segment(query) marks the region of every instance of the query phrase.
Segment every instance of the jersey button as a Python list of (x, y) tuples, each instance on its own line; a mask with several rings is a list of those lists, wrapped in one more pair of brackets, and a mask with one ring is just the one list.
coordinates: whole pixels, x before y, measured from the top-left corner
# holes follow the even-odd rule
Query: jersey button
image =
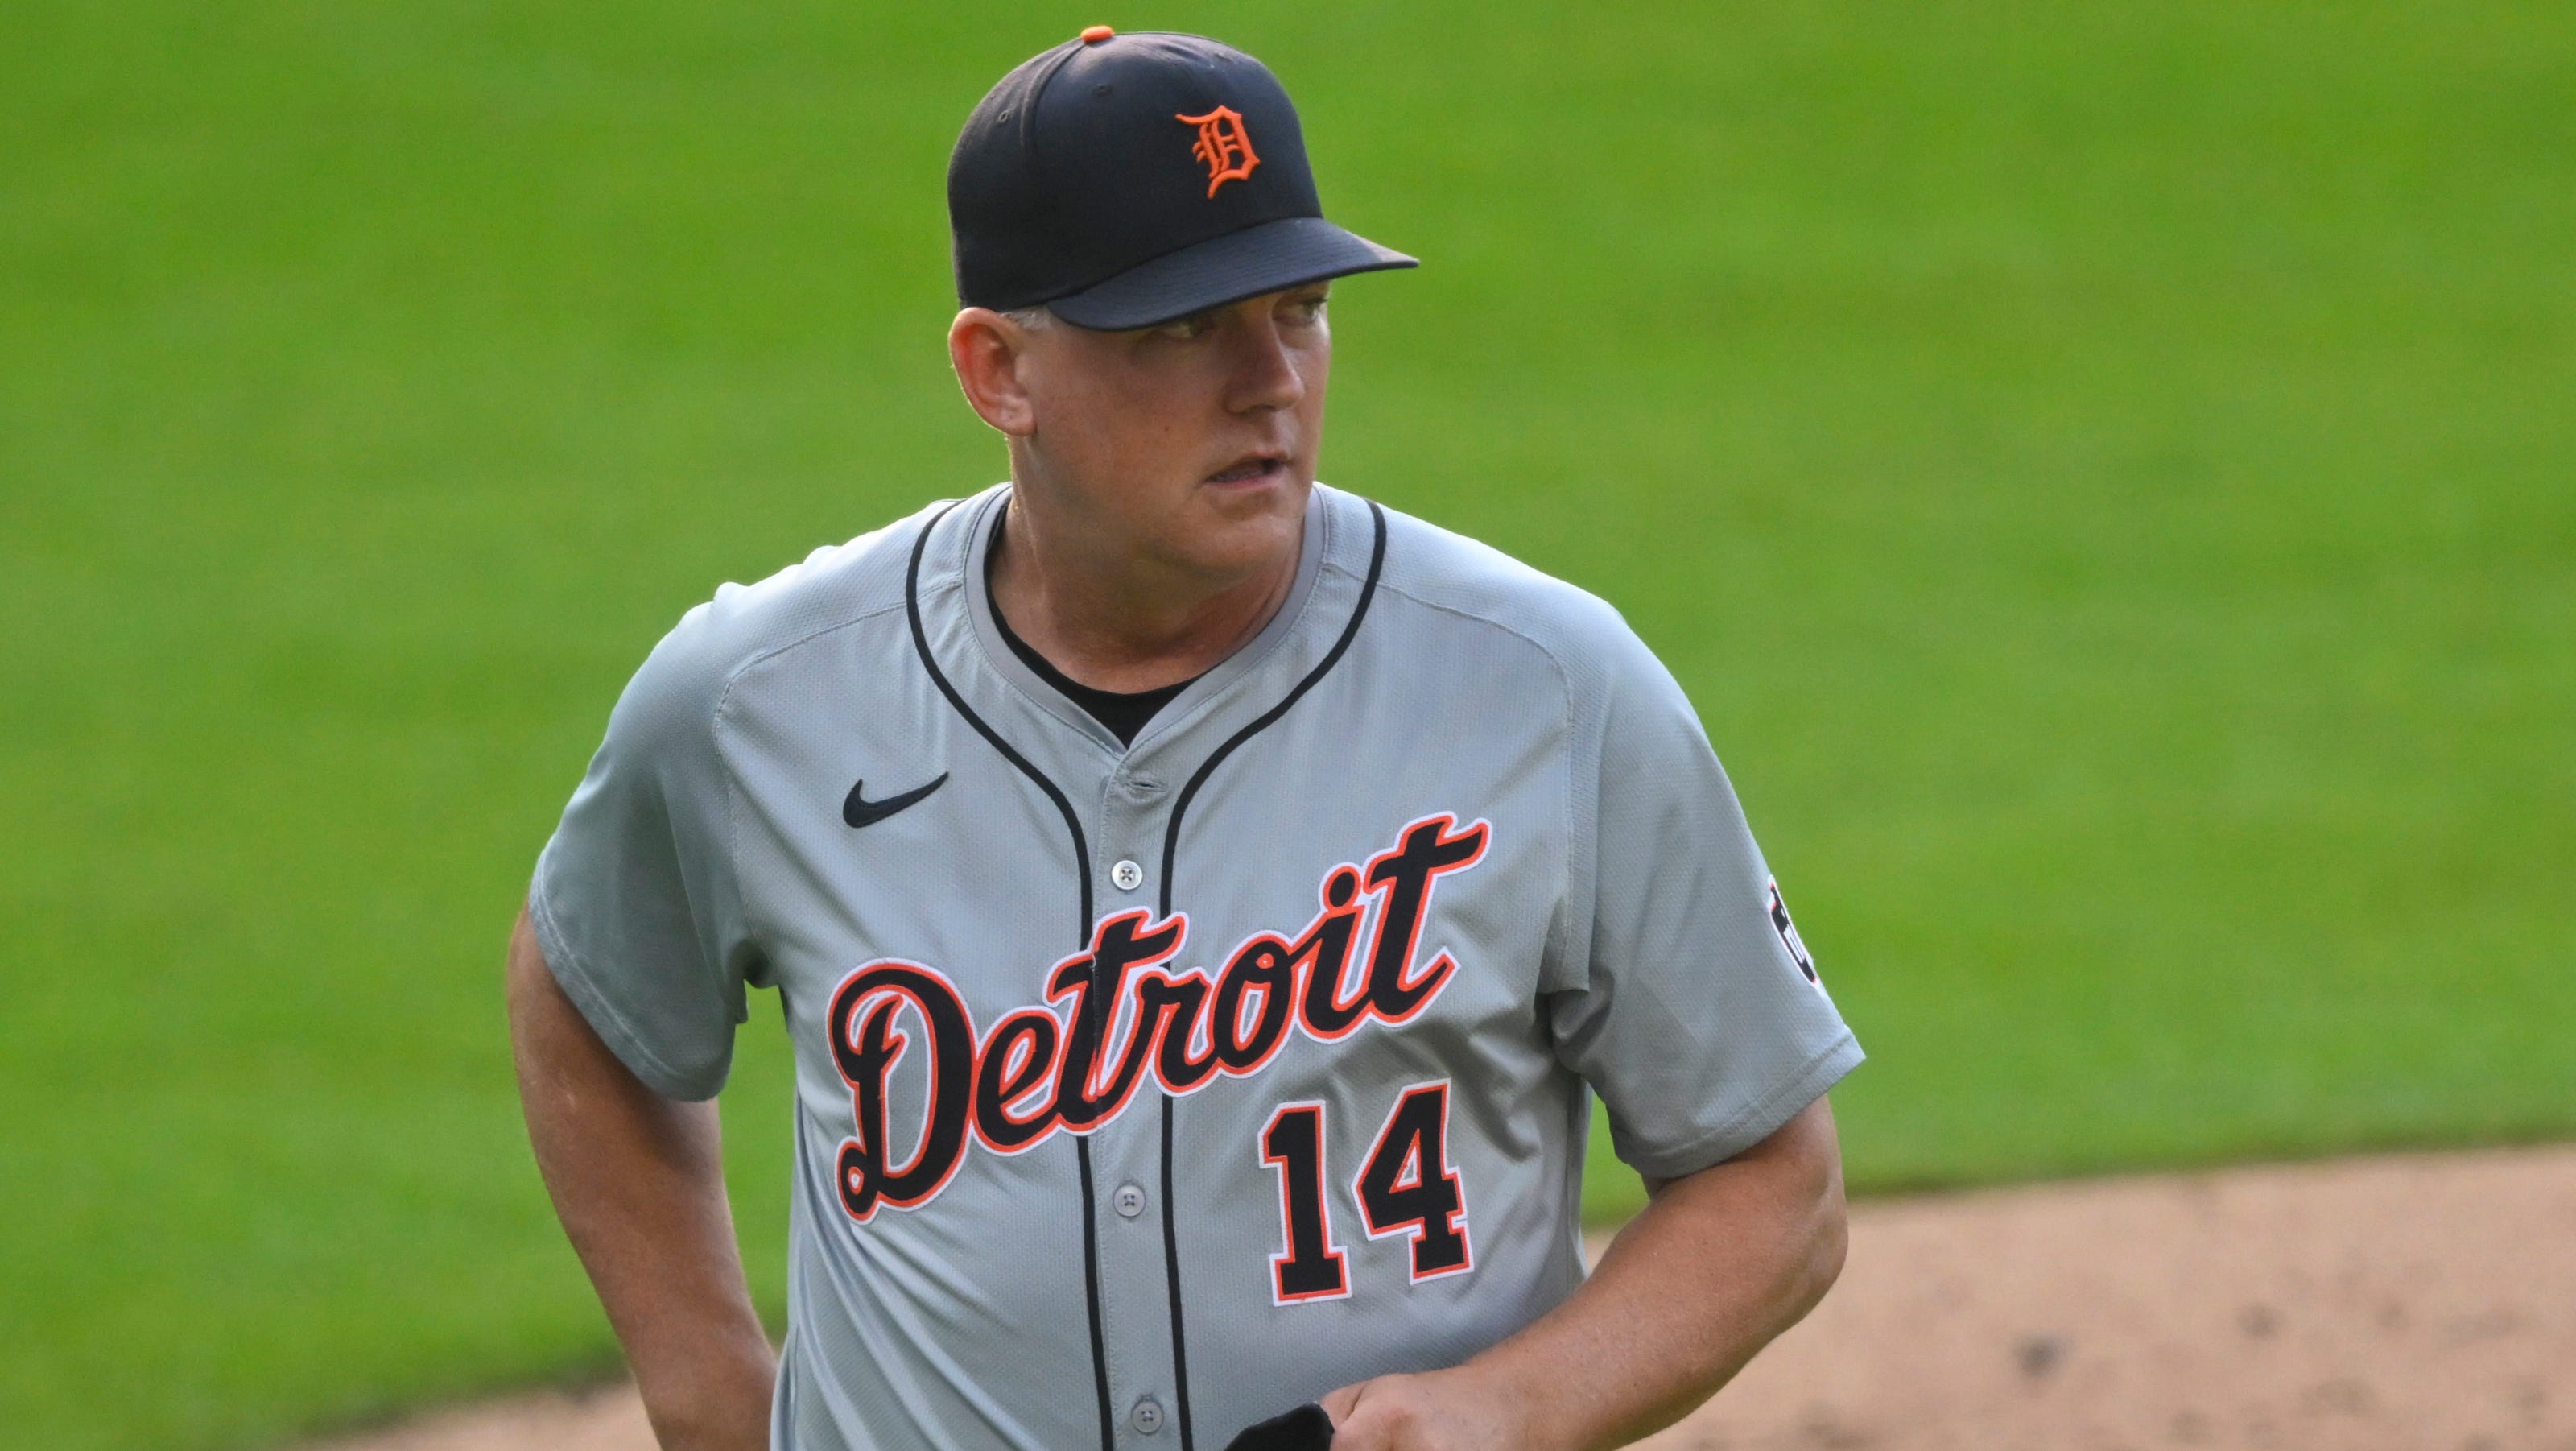
[(1131, 1219), (1135, 1218), (1143, 1212), (1146, 1202), (1145, 1191), (1139, 1186), (1131, 1183), (1119, 1186), (1113, 1193), (1112, 1202), (1114, 1209), (1120, 1216)]
[(1121, 859), (1112, 866), (1110, 873), (1113, 884), (1122, 891), (1135, 891), (1144, 881), (1144, 870), (1134, 860)]
[(1138, 1433), (1151, 1436), (1158, 1433), (1164, 1424), (1164, 1412), (1158, 1401), (1153, 1396), (1145, 1396), (1136, 1401), (1130, 1412), (1131, 1425)]

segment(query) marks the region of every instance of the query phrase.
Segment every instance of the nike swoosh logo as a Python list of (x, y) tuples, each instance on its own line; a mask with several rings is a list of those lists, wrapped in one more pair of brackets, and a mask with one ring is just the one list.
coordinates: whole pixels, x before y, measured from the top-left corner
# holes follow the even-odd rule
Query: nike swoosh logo
[(863, 796), (864, 780), (856, 782), (844, 801), (843, 818), (851, 828), (864, 828), (904, 810), (932, 794), (950, 778), (946, 772), (919, 788), (877, 801), (869, 801)]

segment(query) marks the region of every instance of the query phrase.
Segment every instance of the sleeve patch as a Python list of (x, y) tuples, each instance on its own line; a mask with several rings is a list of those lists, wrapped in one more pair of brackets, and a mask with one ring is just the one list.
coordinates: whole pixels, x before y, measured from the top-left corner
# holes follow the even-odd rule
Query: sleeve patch
[(1792, 960), (1810, 983), (1820, 984), (1820, 978), (1813, 960), (1796, 930), (1775, 878), (1768, 883), (1768, 912), (1772, 926)]

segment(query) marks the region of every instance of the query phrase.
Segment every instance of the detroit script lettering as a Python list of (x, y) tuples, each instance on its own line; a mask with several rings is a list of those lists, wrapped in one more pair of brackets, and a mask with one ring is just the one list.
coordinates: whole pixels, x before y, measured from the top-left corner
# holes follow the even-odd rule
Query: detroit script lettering
[[(980, 1034), (961, 995), (942, 972), (921, 964), (887, 958), (852, 970), (832, 995), (826, 1021), (834, 1060), (852, 1095), (856, 1132), (838, 1148), (836, 1182), (846, 1213), (864, 1224), (884, 1205), (906, 1210), (928, 1203), (948, 1183), (973, 1142), (1004, 1155), (1026, 1152), (1061, 1130), (1086, 1135), (1121, 1114), (1149, 1071), (1167, 1094), (1184, 1095), (1219, 1076), (1250, 1077), (1269, 1064), (1294, 1029), (1321, 1043), (1342, 1040), (1371, 1022), (1400, 1025), (1426, 1009), (1457, 970), (1448, 952), (1417, 963), (1418, 941), (1439, 878), (1474, 866), (1484, 855), (1491, 827), (1442, 814), (1407, 824), (1392, 847), (1361, 866), (1337, 865), (1319, 885), (1320, 910), (1293, 938), (1262, 931), (1240, 943), (1215, 975), (1166, 968), (1187, 941), (1186, 912), (1158, 921), (1141, 908), (1101, 919), (1088, 949), (1056, 964), (1047, 978), (1046, 1004), (1008, 1012)], [(897, 1021), (910, 1011), (930, 1084), (910, 1161), (890, 1164), (887, 1080), (915, 1043)], [(1358, 953), (1359, 928), (1373, 903), (1375, 924), (1363, 956)], [(1355, 954), (1364, 969), (1351, 981)]]

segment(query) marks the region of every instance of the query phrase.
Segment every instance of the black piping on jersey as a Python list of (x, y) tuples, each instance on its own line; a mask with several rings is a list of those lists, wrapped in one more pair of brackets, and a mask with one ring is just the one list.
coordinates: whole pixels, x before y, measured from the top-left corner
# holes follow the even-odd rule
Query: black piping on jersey
[[(928, 644), (919, 606), (918, 575), (930, 535), (959, 505), (953, 504), (930, 520), (917, 537), (907, 566), (905, 592), (907, 618), (916, 652), (927, 674), (951, 707), (1012, 765), (1040, 788), (1062, 816), (1074, 849), (1079, 893), (1078, 952), (1090, 945), (1093, 907), (1087, 841), (1069, 797), (974, 711), (940, 669)], [(1370, 501), (1373, 530), (1372, 550), (1360, 597), (1342, 631), (1322, 660), (1269, 710), (1220, 745), (1193, 774), (1177, 796), (1166, 828), (1159, 913), (1168, 918), (1173, 906), (1173, 878), (1179, 832), (1188, 807), (1217, 767), (1243, 744), (1281, 718), (1333, 668), (1346, 653), (1368, 611), (1381, 576), (1387, 544), (1387, 526), (1382, 508)], [(1194, 1451), (1173, 1190), (1174, 1100), (1165, 1094), (1162, 1104), (1160, 1181), (1163, 1197), (1163, 1231), (1175, 1370), (1175, 1396), (1182, 1451)], [(1100, 1295), (1094, 1183), (1087, 1136), (1075, 1136), (1083, 1223), (1086, 1305), (1103, 1451), (1114, 1451), (1115, 1421), (1107, 1375)]]
[[(1384, 511), (1373, 501), (1369, 503), (1374, 530), (1371, 556), (1359, 598), (1339, 637), (1320, 662), (1275, 705), (1220, 745), (1194, 772), (1176, 798), (1167, 822), (1161, 873), (1159, 916), (1168, 919), (1174, 908), (1174, 881), (1178, 840), (1188, 806), (1219, 765), (1241, 746), (1281, 718), (1340, 661), (1353, 641), (1369, 609), (1382, 573), (1388, 534)], [(1183, 1315), (1183, 1295), (1177, 1248), (1173, 1171), (1175, 1099), (1166, 1093), (1161, 1104), (1161, 1163), (1162, 1221), (1175, 1369), (1175, 1387), (1181, 1451), (1194, 1451)]]
[[(952, 504), (923, 527), (913, 548), (906, 573), (905, 600), (908, 621), (917, 655), (935, 685), (955, 710), (1010, 763), (1039, 787), (1063, 817), (1073, 846), (1079, 887), (1079, 917), (1076, 952), (1088, 949), (1092, 927), (1092, 890), (1086, 838), (1072, 804), (1060, 789), (973, 710), (939, 668), (928, 645), (918, 602), (918, 573), (930, 535), (957, 505)], [(1102, 1451), (1114, 1451), (1114, 1419), (1107, 1373), (1099, 1284), (1098, 1249), (1092, 1168), (1088, 1137), (1075, 1136), (1081, 1198), (1086, 1302)]]

